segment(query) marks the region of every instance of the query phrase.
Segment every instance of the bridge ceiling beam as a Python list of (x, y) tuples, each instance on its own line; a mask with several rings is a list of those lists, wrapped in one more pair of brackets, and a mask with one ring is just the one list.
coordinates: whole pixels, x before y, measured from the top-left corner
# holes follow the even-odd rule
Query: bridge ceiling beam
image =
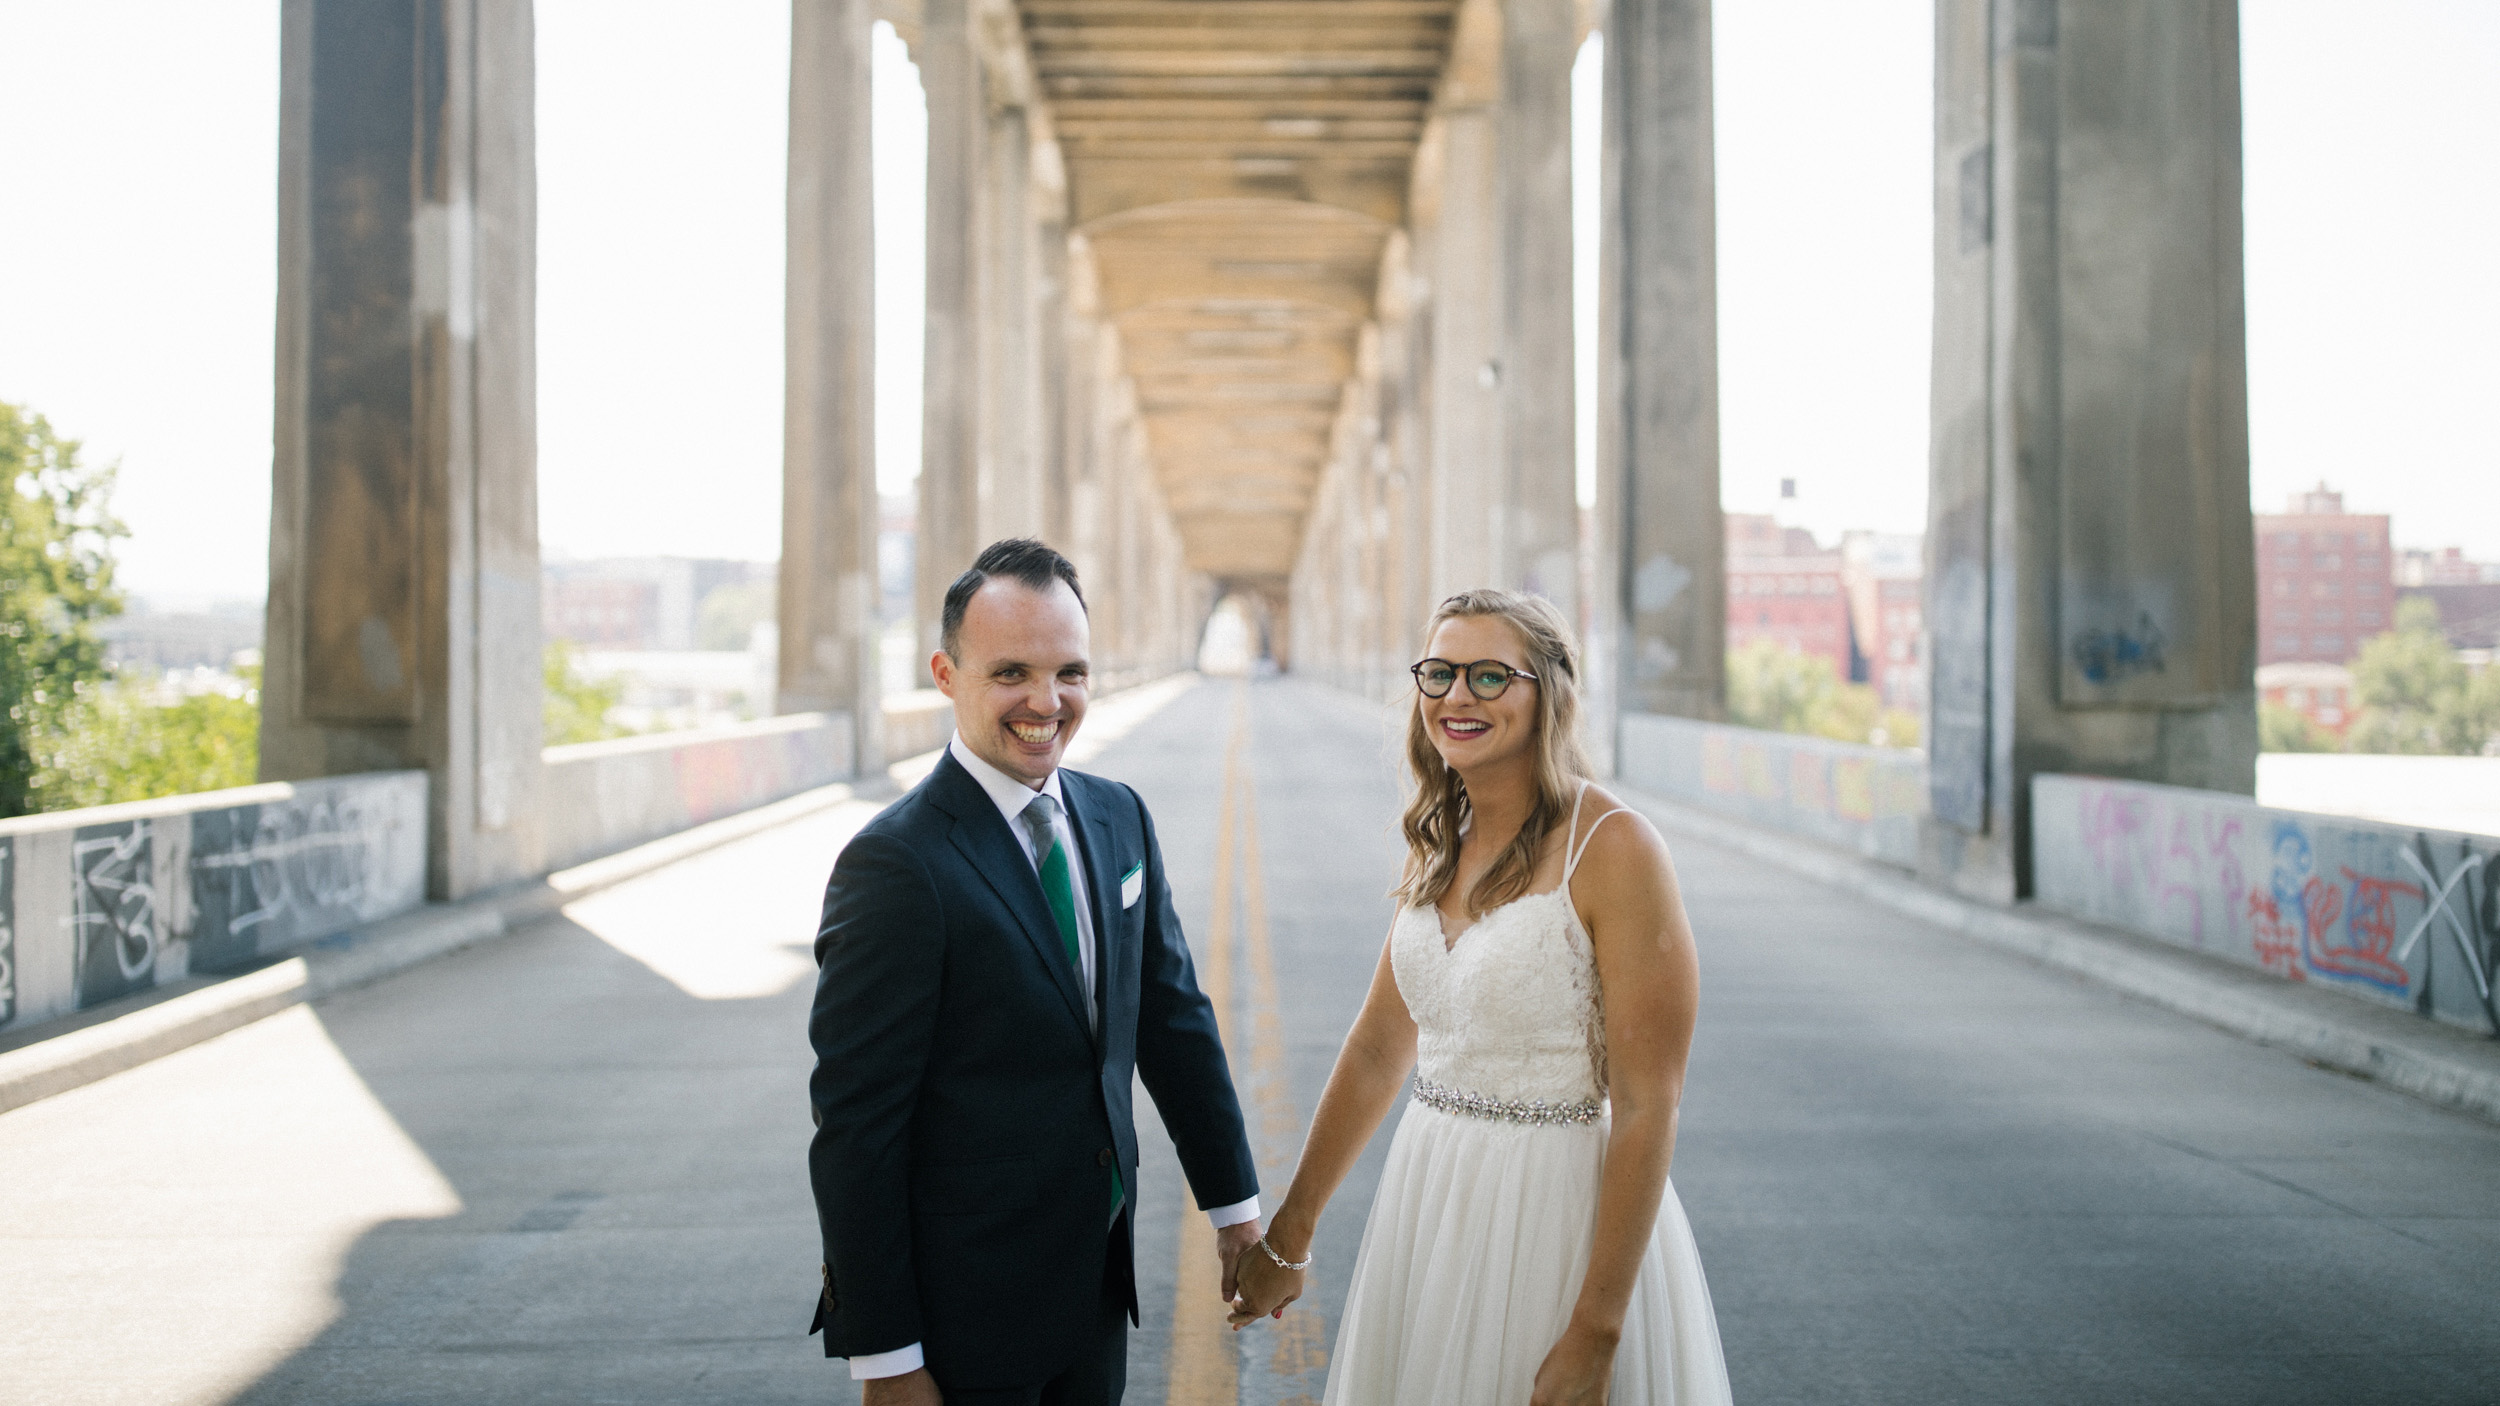
[(1036, 90), (1047, 104), (1067, 183), (1068, 217), (1089, 247), (1097, 313), (1116, 327), (1154, 470), (1192, 567), (1222, 579), (1281, 579), (1291, 571), (1364, 326), (1372, 317), (1389, 235), (1406, 221), (1415, 155), (1450, 58), (1458, 0), (1019, 0), (1017, 8)]

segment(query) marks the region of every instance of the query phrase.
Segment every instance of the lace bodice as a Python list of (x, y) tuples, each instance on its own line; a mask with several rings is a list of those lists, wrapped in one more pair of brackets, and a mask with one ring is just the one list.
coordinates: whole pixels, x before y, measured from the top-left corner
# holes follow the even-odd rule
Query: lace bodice
[(1391, 931), (1391, 963), (1399, 990), (1418, 1027), (1417, 1080), (1497, 1100), (1573, 1103), (1603, 1099), (1608, 1088), (1603, 1015), (1592, 945), (1569, 898), (1570, 878), (1587, 843), (1585, 836), (1568, 851), (1562, 884), (1489, 910), (1446, 946), (1439, 914), (1431, 907), (1403, 907)]

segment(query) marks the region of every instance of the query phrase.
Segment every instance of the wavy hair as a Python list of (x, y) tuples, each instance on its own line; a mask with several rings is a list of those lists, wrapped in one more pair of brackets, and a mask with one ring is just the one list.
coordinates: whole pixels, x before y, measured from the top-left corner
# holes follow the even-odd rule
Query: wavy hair
[[(1534, 746), (1536, 799), (1517, 835), (1476, 882), (1467, 896), (1469, 912), (1480, 913), (1526, 894), (1542, 844), (1554, 830), (1566, 824), (1578, 783), (1591, 774), (1579, 731), (1579, 657), (1570, 626), (1559, 609), (1542, 597), (1483, 587), (1462, 592), (1442, 602), (1425, 627), (1425, 647), (1442, 623), (1457, 618), (1499, 618), (1513, 629), (1524, 647), (1537, 701)], [(1401, 821), (1410, 856), (1394, 896), (1417, 907), (1437, 904), (1455, 883), (1462, 837), (1472, 811), (1462, 778), (1438, 754), (1425, 721), (1423, 696), (1418, 691), (1411, 711), (1405, 753), (1415, 789)]]

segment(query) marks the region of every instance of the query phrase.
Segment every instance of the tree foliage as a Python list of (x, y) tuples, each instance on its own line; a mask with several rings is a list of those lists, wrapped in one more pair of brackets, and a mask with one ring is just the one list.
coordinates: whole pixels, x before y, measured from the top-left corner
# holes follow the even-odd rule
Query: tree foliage
[(149, 697), (146, 689), (119, 683), (83, 687), (73, 726), (45, 749), (35, 788), (40, 810), (50, 810), (117, 803), (250, 785), (256, 780), (259, 715), (257, 688), (239, 697), (209, 692), (162, 703)]
[(2362, 709), (2346, 742), (2353, 752), (2467, 755), (2482, 753), (2500, 739), (2500, 666), (2472, 673), (2447, 643), (2434, 602), (2417, 597), (2399, 601), (2394, 628), (2365, 642), (2353, 666), (2355, 696)]
[(2336, 751), (2338, 746), (2337, 737), (2298, 709), (2281, 703), (2262, 703), (2259, 712), (2260, 751), (2274, 753), (2311, 753)]
[(1799, 652), (1771, 640), (1756, 640), (1728, 653), (1728, 706), (1731, 720), (1746, 726), (1852, 742), (1909, 747), (1919, 744), (1920, 725), (1916, 713), (1884, 707), (1875, 687), (1844, 682), (1829, 659)]
[(628, 734), (631, 730), (609, 721), (609, 714), (622, 701), (623, 685), (614, 679), (594, 678), (583, 672), (576, 647), (567, 640), (549, 640), (543, 648), (544, 693), (543, 714), (545, 746), (555, 746), (604, 740)]
[(98, 687), (107, 675), (104, 645), (92, 629), (94, 622), (119, 613), (123, 599), (114, 584), (113, 542), (127, 532), (109, 509), (114, 469), (81, 464), (78, 442), (60, 437), (41, 415), (0, 401), (0, 816), (20, 815), (40, 806), (36, 783), (45, 755), (73, 730), (82, 691)]

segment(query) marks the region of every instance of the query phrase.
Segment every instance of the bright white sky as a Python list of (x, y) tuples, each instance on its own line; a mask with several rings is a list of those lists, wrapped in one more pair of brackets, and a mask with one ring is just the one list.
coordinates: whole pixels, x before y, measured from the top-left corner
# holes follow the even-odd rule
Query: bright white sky
[[(0, 229), (0, 398), (32, 405), (122, 470), (125, 581), (168, 605), (259, 594), (265, 575), (271, 400), (277, 30), (273, 0), (0, 0), (0, 162), (14, 194)], [(539, 0), (541, 531), (551, 556), (658, 553), (769, 558), (778, 552), (786, 3), (688, 5), (660, 0)], [(2487, 412), (2500, 372), (2500, 271), (2488, 254), (2500, 202), (2500, 7), (2487, 0), (2377, 0), (2361, 13), (2336, 0), (2246, 0), (2243, 16), (2253, 497), (2262, 511), (2320, 477), (2347, 489), (2353, 509), (2395, 512), (2398, 540), (2500, 559), (2500, 463)], [(1916, 531), (1924, 516), (1932, 17), (1923, 0), (1792, 0), (1784, 5), (1721, 4), (1716, 10), (1724, 499), (1735, 510), (1778, 510), (1827, 534), (1851, 526)], [(897, 43), (881, 32), (877, 49), (880, 481), (905, 487), (918, 459), (919, 166), (925, 146), (915, 81)], [(1798, 501), (1777, 502), (1782, 477), (1799, 480)]]

